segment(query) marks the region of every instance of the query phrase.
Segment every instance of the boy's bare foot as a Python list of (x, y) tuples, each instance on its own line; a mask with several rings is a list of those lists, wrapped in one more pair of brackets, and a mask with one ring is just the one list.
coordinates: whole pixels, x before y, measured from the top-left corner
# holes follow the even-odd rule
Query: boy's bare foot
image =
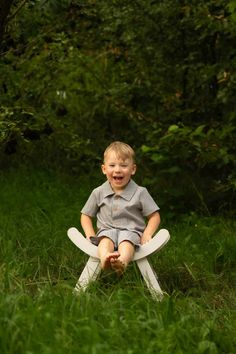
[(113, 253), (108, 253), (105, 258), (103, 262), (101, 262), (101, 266), (103, 270), (108, 269), (111, 267), (111, 260), (116, 259), (120, 256), (118, 252), (111, 252)]
[(118, 275), (122, 275), (124, 273), (127, 266), (121, 259), (116, 257), (117, 258), (111, 258), (110, 263), (111, 266), (114, 271), (115, 269), (115, 271)]

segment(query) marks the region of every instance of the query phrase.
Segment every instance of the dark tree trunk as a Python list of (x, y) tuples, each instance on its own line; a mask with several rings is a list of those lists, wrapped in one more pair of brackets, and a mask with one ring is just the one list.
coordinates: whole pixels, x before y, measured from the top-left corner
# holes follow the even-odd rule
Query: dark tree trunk
[(7, 22), (7, 18), (10, 12), (11, 6), (13, 5), (14, 1), (15, 0), (0, 0), (0, 47), (1, 45), (2, 39), (4, 34), (5, 28)]

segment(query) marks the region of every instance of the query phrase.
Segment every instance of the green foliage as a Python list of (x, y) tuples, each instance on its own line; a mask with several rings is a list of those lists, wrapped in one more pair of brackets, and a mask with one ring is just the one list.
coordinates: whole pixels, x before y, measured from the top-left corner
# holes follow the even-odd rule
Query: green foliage
[(0, 154), (1, 160), (27, 159), (37, 161), (44, 159), (47, 164), (88, 171), (94, 169), (101, 157), (103, 149), (111, 141), (117, 139), (126, 141), (135, 147), (141, 167), (139, 178), (147, 184), (158, 197), (162, 205), (167, 205), (174, 212), (196, 209), (209, 213), (234, 208), (235, 202), (233, 195), (236, 183), (235, 142), (235, 38), (234, 1), (204, 1), (178, 2), (171, 0), (158, 2), (148, 1), (91, 1), (67, 0), (47, 1), (36, 0), (26, 2), (13, 20), (8, 23), (7, 32), (1, 44), (0, 71)]
[(232, 1), (229, 1), (228, 7), (230, 14), (231, 12), (231, 17), (234, 22), (236, 22), (236, 2), (235, 0), (230, 0)]
[[(171, 210), (173, 207), (173, 196), (182, 201), (182, 207), (185, 211), (185, 205), (188, 204), (193, 206), (198, 204), (200, 209), (205, 213), (210, 214), (209, 205), (212, 211), (219, 207), (219, 204), (214, 205), (216, 201), (221, 204), (220, 208), (222, 212), (225, 207), (230, 203), (232, 207), (235, 200), (232, 194), (236, 187), (235, 162), (234, 145), (233, 140), (229, 141), (229, 137), (235, 136), (235, 127), (229, 125), (221, 127), (215, 124), (215, 128), (203, 125), (200, 125), (194, 129), (185, 125), (179, 123), (178, 125), (171, 125), (164, 135), (160, 136), (156, 145), (152, 143), (152, 147), (142, 145), (142, 152), (151, 162), (153, 169), (157, 167), (158, 173), (156, 177), (149, 173), (150, 178), (149, 183), (154, 185), (154, 180), (157, 181), (157, 191), (160, 186), (166, 195), (165, 199), (169, 201)], [(153, 141), (153, 131), (151, 134), (150, 141)], [(214, 175), (214, 179), (210, 176)], [(148, 175), (148, 170), (145, 174)], [(191, 200), (186, 199), (191, 198)]]

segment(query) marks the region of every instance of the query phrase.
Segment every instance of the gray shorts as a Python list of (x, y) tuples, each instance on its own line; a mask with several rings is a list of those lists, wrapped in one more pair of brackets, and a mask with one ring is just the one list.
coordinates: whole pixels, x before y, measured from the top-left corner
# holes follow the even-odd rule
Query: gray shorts
[(114, 249), (117, 250), (120, 243), (124, 241), (128, 241), (132, 243), (135, 247), (136, 248), (138, 248), (140, 244), (140, 238), (139, 234), (131, 231), (126, 230), (114, 229), (102, 229), (104, 230), (99, 230), (96, 236), (97, 237), (91, 237), (90, 239), (93, 244), (98, 245), (100, 241), (104, 236), (107, 237), (113, 241), (114, 245)]

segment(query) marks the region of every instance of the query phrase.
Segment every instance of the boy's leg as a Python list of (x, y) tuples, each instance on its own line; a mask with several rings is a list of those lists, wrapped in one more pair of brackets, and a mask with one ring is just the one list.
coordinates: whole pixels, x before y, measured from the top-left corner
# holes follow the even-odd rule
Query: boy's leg
[(127, 241), (124, 241), (120, 243), (118, 249), (119, 256), (114, 258), (111, 258), (110, 262), (112, 267), (117, 273), (122, 274), (125, 270), (128, 265), (133, 258), (135, 250), (134, 246), (131, 242)]
[(119, 255), (119, 253), (118, 252), (114, 252), (114, 244), (112, 240), (107, 237), (103, 237), (100, 241), (98, 247), (98, 253), (101, 263), (101, 267), (102, 269), (106, 269), (110, 267), (110, 262), (111, 258), (114, 259), (118, 257)]

